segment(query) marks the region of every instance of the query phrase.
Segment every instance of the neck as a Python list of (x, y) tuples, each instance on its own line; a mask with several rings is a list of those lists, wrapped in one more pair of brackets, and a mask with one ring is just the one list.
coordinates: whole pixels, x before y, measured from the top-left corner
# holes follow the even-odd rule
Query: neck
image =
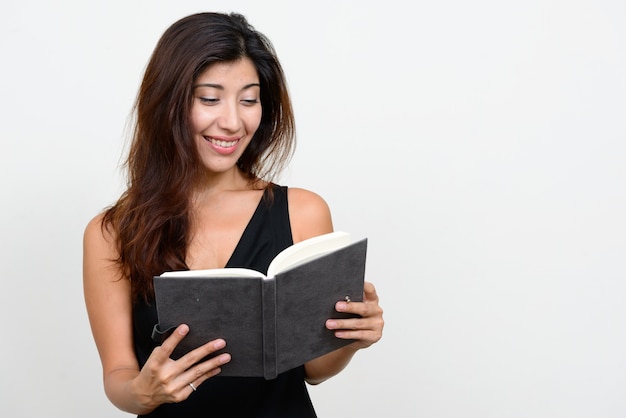
[(222, 192), (231, 191), (237, 191), (257, 189), (261, 189), (265, 187), (266, 183), (258, 179), (251, 178), (235, 166), (230, 170), (221, 173), (209, 172), (204, 172), (199, 175), (195, 185), (193, 195), (196, 200), (200, 200), (208, 198)]

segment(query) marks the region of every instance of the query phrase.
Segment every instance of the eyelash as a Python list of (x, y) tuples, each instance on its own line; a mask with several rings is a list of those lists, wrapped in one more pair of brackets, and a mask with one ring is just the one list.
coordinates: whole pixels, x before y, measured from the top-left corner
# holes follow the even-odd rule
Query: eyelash
[(204, 104), (210, 105), (215, 104), (220, 100), (216, 98), (199, 97), (200, 102)]
[[(209, 105), (214, 105), (218, 103), (219, 99), (217, 98), (199, 97), (199, 99), (202, 104)], [(248, 106), (252, 106), (260, 102), (259, 101), (258, 99), (244, 99), (240, 101), (243, 103), (241, 104)]]

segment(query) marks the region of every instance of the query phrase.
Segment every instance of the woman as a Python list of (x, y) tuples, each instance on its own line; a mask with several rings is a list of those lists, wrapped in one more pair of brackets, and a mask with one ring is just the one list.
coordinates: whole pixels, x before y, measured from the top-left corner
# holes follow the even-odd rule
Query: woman
[(360, 318), (327, 320), (326, 327), (335, 331), (337, 338), (356, 339), (354, 343), (279, 375), (276, 379), (219, 377), (220, 367), (231, 359), (228, 353), (210, 356), (227, 344), (221, 339), (210, 341), (175, 361), (169, 355), (190, 329), (183, 323), (159, 347), (149, 338), (157, 320), (151, 277), (170, 270), (247, 267), (265, 271), (271, 259), (281, 250), (295, 242), (333, 231), (330, 211), (324, 200), (312, 191), (278, 186), (270, 181), (287, 162), (292, 153), (295, 133), (293, 115), (284, 75), (270, 42), (237, 14), (202, 13), (186, 17), (173, 24), (161, 37), (147, 66), (135, 106), (136, 126), (127, 162), (128, 188), (115, 204), (89, 222), (84, 235), (84, 293), (92, 331), (101, 358), (105, 391), (112, 403), (124, 411), (143, 416), (194, 417), (226, 412), (231, 416), (315, 417), (305, 383), (317, 384), (342, 371), (357, 350), (368, 347), (381, 338), (384, 319), (373, 284), (365, 283), (364, 302), (337, 302), (336, 310), (358, 314)]

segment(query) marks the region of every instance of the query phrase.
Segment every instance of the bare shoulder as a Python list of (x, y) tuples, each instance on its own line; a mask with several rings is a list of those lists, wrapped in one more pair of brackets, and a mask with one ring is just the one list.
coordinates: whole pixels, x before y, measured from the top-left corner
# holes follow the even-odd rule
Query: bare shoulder
[(89, 221), (89, 222), (85, 228), (83, 237), (84, 241), (84, 244), (110, 246), (114, 240), (113, 234), (110, 229), (103, 225), (104, 219), (104, 214), (100, 213)]
[(331, 211), (326, 201), (319, 195), (312, 191), (300, 188), (288, 188), (289, 214), (294, 242), (298, 242), (308, 238), (327, 233), (333, 230)]
[(84, 277), (87, 278), (93, 276), (88, 272), (93, 272), (105, 267), (106, 270), (110, 270), (118, 256), (117, 246), (115, 240), (115, 235), (111, 227), (104, 226), (104, 214), (99, 214), (91, 219), (85, 228), (83, 236), (83, 259)]

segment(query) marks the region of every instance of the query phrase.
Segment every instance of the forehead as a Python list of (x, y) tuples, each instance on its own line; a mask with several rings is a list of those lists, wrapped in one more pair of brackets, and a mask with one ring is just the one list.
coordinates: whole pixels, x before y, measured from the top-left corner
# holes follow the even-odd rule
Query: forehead
[(196, 81), (196, 85), (208, 83), (213, 84), (242, 84), (259, 83), (259, 78), (254, 64), (249, 58), (245, 57), (235, 61), (214, 63), (207, 67), (198, 77)]

